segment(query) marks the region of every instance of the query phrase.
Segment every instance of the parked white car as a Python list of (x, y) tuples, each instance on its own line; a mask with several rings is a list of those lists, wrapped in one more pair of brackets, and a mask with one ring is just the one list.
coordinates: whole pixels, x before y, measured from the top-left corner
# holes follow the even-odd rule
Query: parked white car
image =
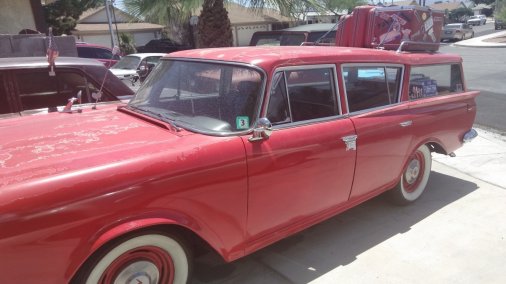
[(158, 64), (160, 58), (166, 54), (164, 53), (136, 53), (134, 54), (130, 54), (121, 58), (122, 59), (110, 68), (111, 72), (120, 79), (126, 84), (130, 86), (137, 81), (142, 81), (148, 75), (152, 68)]
[(471, 16), (467, 21), (467, 24), (472, 25), (485, 25), (486, 23), (486, 16), (484, 15), (473, 15), (475, 16)]

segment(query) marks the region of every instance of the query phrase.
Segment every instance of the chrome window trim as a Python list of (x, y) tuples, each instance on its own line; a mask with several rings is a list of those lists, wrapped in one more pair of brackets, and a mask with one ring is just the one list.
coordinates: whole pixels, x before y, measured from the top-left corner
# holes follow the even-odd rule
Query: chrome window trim
[[(340, 75), (343, 86), (344, 94), (344, 98), (347, 108), (347, 115), (353, 114), (354, 115), (385, 108), (397, 105), (401, 103), (404, 78), (406, 68), (404, 64), (393, 64), (382, 62), (378, 63), (342, 63), (340, 66), (340, 70), (341, 74)], [(348, 99), (343, 69), (346, 67), (379, 67), (386, 68), (391, 67), (396, 68), (400, 68), (400, 72), (401, 76), (400, 77), (399, 86), (397, 94), (397, 102), (387, 105), (370, 108), (358, 111), (350, 112), (349, 107)]]
[[(286, 90), (288, 90), (288, 84), (285, 71), (294, 71), (305, 70), (322, 69), (326, 68), (331, 69), (333, 73), (331, 85), (333, 93), (334, 98), (337, 103), (337, 108), (338, 114), (336, 115), (320, 118), (301, 121), (294, 122), (292, 121), (290, 105), (289, 103), (288, 105), (290, 113), (290, 122), (285, 123), (276, 125), (272, 127), (275, 130), (295, 127), (298, 126), (311, 124), (328, 121), (335, 120), (338, 118), (343, 118), (340, 96), (338, 85), (337, 74), (337, 69), (335, 64), (313, 64), (311, 65), (307, 65), (285, 66), (276, 68), (273, 72), (272, 79), (279, 73), (283, 73), (282, 76), (284, 76)], [(265, 116), (270, 102), (270, 93), (273, 87), (271, 79), (269, 86), (269, 94), (262, 114)]]

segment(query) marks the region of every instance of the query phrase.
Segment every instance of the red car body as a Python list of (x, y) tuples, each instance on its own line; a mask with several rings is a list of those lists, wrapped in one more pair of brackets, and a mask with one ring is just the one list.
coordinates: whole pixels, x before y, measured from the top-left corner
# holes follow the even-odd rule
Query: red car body
[[(227, 261), (235, 260), (359, 204), (392, 188), (402, 180), (412, 156), (422, 144), (432, 151), (449, 154), (461, 146), (474, 121), (476, 91), (467, 91), (463, 82), (455, 90), (430, 96), (411, 92), (415, 85), (411, 72), (415, 67), (448, 64), (461, 75), (461, 58), (456, 55), (433, 53), (410, 53), (358, 48), (312, 47), (233, 48), (190, 50), (172, 53), (161, 60), (161, 64), (146, 81), (147, 86), (160, 82), (164, 65), (199, 63), (246, 67), (261, 75), (261, 87), (250, 127), (235, 131), (200, 131), (177, 121), (169, 122), (135, 111), (135, 101), (156, 88), (142, 87), (131, 108), (104, 107), (98, 110), (86, 110), (81, 113), (52, 113), (36, 118), (28, 117), (0, 120), (2, 135), (0, 149), (0, 283), (65, 283), (72, 280), (87, 260), (111, 242), (132, 233), (147, 230), (177, 228), (180, 238), (191, 235), (204, 241)], [(339, 103), (337, 113), (326, 118), (275, 125), (269, 138), (256, 135), (260, 117), (267, 117), (267, 108), (278, 72), (315, 67), (329, 68), (332, 94)], [(390, 104), (359, 111), (349, 111), (351, 89), (347, 89), (353, 67), (386, 66), (398, 67), (398, 100)], [(366, 79), (378, 76), (367, 68), (358, 74)], [(349, 143), (350, 137), (357, 140)]]
[(95, 59), (101, 62), (108, 68), (112, 67), (115, 64), (122, 58), (117, 54), (113, 54), (113, 50), (111, 48), (103, 46), (92, 44), (80, 42), (75, 44), (78, 52), (78, 57), (86, 58)]

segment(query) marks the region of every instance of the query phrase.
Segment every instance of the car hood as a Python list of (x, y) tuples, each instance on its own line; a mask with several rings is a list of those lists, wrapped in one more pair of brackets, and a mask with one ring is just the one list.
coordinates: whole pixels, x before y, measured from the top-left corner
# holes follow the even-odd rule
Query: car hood
[(128, 69), (116, 69), (112, 68), (110, 69), (109, 69), (115, 76), (120, 77), (129, 77), (137, 74), (136, 70)]
[(59, 176), (88, 169), (98, 168), (146, 156), (147, 153), (154, 154), (176, 148), (169, 145), (176, 145), (184, 136), (195, 136), (188, 132), (173, 132), (159, 124), (155, 124), (124, 112), (119, 111), (114, 107), (108, 106), (98, 110), (86, 110), (81, 113), (52, 113), (43, 115), (0, 120), (0, 130), (2, 137), (0, 144), (0, 187), (44, 179), (53, 176)]

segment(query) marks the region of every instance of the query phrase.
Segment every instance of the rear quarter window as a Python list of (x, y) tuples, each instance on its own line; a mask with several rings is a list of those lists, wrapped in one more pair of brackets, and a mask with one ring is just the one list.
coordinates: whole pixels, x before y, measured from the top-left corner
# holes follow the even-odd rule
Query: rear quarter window
[(419, 66), (411, 67), (409, 87), (409, 99), (413, 100), (436, 96), (444, 95), (463, 92), (464, 89), (460, 64), (442, 64), (440, 65)]

